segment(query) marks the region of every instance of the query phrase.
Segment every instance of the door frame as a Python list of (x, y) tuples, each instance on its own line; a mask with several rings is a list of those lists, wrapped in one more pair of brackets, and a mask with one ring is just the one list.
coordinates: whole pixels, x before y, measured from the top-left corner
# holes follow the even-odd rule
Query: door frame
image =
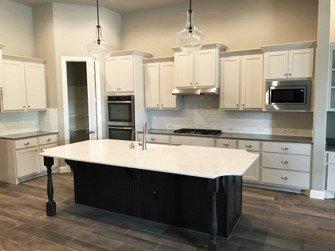
[[(95, 138), (98, 139), (99, 138), (98, 123), (97, 100), (97, 87), (101, 79), (96, 77), (100, 74), (99, 67), (96, 67), (96, 62), (92, 58), (88, 57), (72, 57), (66, 56), (61, 58), (61, 66), (62, 80), (63, 112), (64, 134), (64, 144), (70, 144), (69, 120), (68, 94), (67, 76), (66, 65), (67, 62), (86, 62), (87, 68), (87, 78), (88, 98), (89, 120), (89, 130), (92, 130), (92, 127), (96, 127), (94, 129), (96, 136)], [(93, 93), (93, 98), (90, 99), (89, 92)], [(92, 67), (91, 72), (88, 68), (88, 66)], [(93, 110), (89, 109), (93, 106)], [(92, 72), (92, 74), (88, 73)], [(99, 81), (97, 84), (97, 80)]]

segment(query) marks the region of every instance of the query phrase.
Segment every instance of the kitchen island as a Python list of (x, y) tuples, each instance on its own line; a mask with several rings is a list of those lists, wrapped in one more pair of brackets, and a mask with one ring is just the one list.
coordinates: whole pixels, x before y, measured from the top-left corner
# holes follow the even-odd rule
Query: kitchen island
[(209, 249), (217, 250), (217, 235), (228, 239), (242, 214), (242, 175), (258, 158), (258, 154), (250, 153), (244, 150), (189, 146), (175, 146), (148, 144), (146, 151), (136, 144), (131, 148), (131, 141), (105, 140), (95, 140), (66, 145), (48, 149), (41, 153), (48, 171), (48, 180), (47, 187), (48, 201), (46, 205), (46, 212), (48, 216), (56, 216), (56, 203), (53, 199), (52, 173), (53, 157), (64, 159), (73, 171), (74, 179), (75, 202), (81, 204), (156, 222), (194, 230), (210, 234)]

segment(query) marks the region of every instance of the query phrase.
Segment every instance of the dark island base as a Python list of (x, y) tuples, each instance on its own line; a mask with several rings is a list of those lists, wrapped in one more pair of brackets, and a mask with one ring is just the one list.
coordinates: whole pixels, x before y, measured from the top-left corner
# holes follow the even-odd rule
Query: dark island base
[(215, 179), (209, 179), (132, 169), (72, 161), (66, 161), (73, 170), (74, 180), (75, 202), (81, 204), (114, 212), (165, 224), (197, 231), (210, 234), (212, 243), (217, 243), (216, 234), (225, 238), (229, 238), (242, 213), (242, 180), (241, 176), (226, 176)]

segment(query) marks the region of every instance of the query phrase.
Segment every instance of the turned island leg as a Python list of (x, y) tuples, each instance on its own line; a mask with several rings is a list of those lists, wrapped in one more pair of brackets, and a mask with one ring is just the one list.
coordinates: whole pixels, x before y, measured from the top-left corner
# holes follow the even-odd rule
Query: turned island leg
[(211, 203), (210, 207), (211, 211), (210, 218), (210, 238), (209, 242), (208, 247), (209, 250), (214, 251), (218, 250), (218, 242), (217, 237), (218, 229), (217, 208), (217, 193), (219, 189), (219, 180), (217, 177), (216, 179), (212, 179), (208, 180), (208, 188), (210, 193)]
[(53, 199), (54, 191), (53, 191), (52, 172), (52, 167), (54, 164), (54, 159), (50, 157), (44, 157), (44, 165), (46, 166), (47, 170), (47, 190), (48, 200), (46, 204), (46, 215), (51, 217), (55, 215), (56, 215), (56, 203)]

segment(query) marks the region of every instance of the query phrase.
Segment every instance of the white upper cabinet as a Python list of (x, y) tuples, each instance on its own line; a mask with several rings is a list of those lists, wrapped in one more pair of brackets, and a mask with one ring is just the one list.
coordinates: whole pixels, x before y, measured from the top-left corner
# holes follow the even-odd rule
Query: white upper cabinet
[(112, 57), (105, 62), (105, 66), (106, 88), (106, 92), (134, 92), (134, 61), (132, 55), (128, 55), (126, 56), (118, 56)]
[(24, 64), (25, 68), (25, 73), (26, 91), (27, 105), (27, 109), (46, 109), (47, 105), (46, 100), (46, 86), (45, 69), (45, 65), (40, 63), (26, 63)]
[(4, 111), (25, 110), (33, 110), (46, 109), (47, 105), (46, 98), (46, 88), (45, 65), (44, 63), (34, 62), (25, 62), (18, 60), (13, 60), (9, 59), (7, 60), (3, 60), (4, 79), (3, 88), (3, 105)]
[(175, 88), (205, 88), (218, 87), (220, 79), (219, 66), (220, 62), (219, 57), (219, 52), (226, 50), (226, 47), (220, 44), (204, 44), (201, 50), (191, 53), (187, 53), (183, 52), (178, 48), (174, 48), (175, 75)]
[(218, 50), (214, 49), (209, 49), (207, 50), (202, 50), (198, 51), (195, 55), (195, 70), (196, 68), (195, 75), (195, 84), (200, 87), (211, 87), (216, 85), (218, 81), (218, 80), (217, 76), (219, 63)]
[(20, 61), (8, 60), (3, 60), (4, 79), (3, 88), (3, 98), (2, 102), (4, 111), (9, 111), (22, 110), (26, 109), (26, 89), (25, 82), (24, 63)]
[(261, 109), (263, 105), (263, 55), (257, 54), (259, 55), (252, 55), (244, 56), (240, 58), (241, 66), (240, 85), (241, 83), (241, 94), (240, 98), (242, 105), (241, 103), (242, 108), (251, 109)]
[(155, 62), (151, 63), (145, 63), (145, 104), (146, 108), (172, 109), (176, 109), (177, 107), (176, 96), (172, 96), (172, 91), (174, 87), (174, 81), (175, 75), (173, 62)]
[(313, 77), (314, 52), (314, 48), (307, 48), (305, 49), (299, 49), (291, 50), (266, 52), (264, 58), (264, 71), (265, 79), (276, 79), (299, 78), (308, 78)]
[(253, 55), (223, 57), (221, 60), (221, 85), (220, 108), (227, 109), (262, 109), (263, 103), (263, 54), (255, 54)]
[(220, 107), (228, 109), (238, 109), (240, 105), (240, 96), (239, 92), (240, 86), (240, 66), (239, 57), (227, 57), (221, 59), (221, 81)]
[(159, 108), (160, 106), (160, 85), (159, 81), (160, 77), (159, 78), (160, 69), (160, 65), (157, 63), (149, 63), (145, 65), (145, 100), (146, 108)]
[(175, 67), (175, 86), (177, 87), (188, 88), (193, 86), (194, 82), (194, 57), (193, 53), (176, 52), (174, 55)]
[(174, 80), (175, 75), (174, 74), (175, 70), (174, 63), (172, 62), (164, 62), (160, 63), (160, 99), (161, 107), (164, 108), (169, 108), (176, 109), (177, 107), (177, 97), (173, 95), (172, 94), (172, 89), (173, 91), (175, 81)]
[(306, 49), (294, 50), (289, 51), (289, 63), (290, 61), (289, 68), (289, 76), (293, 78), (297, 78), (312, 77), (313, 75), (314, 55), (314, 49), (308, 48), (310, 49)]
[(288, 72), (289, 68), (288, 63), (289, 63), (288, 56), (288, 51), (280, 51), (278, 52), (271, 52), (265, 53), (264, 64), (265, 78), (268, 79), (276, 79), (287, 78), (288, 76)]

